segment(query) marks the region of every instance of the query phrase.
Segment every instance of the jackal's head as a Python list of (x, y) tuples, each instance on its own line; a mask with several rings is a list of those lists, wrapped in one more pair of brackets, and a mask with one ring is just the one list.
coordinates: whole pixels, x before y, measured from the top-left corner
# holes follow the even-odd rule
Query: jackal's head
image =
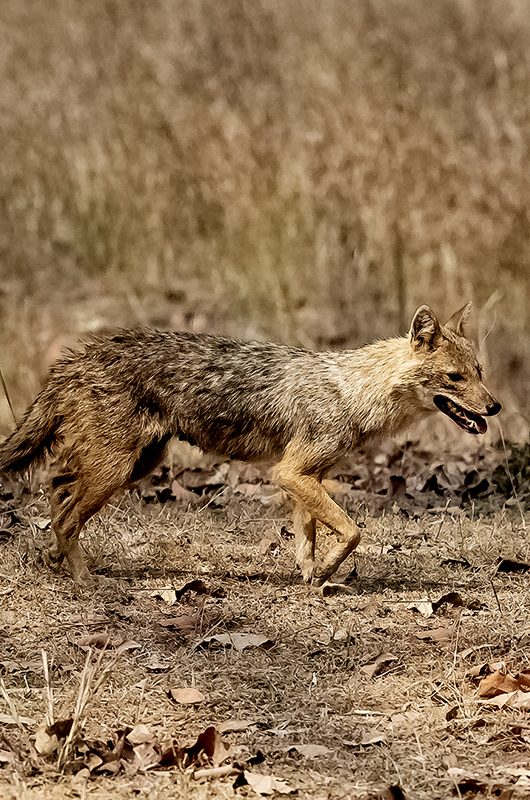
[(426, 410), (434, 406), (445, 414), (465, 431), (472, 434), (484, 434), (487, 429), (486, 417), (498, 414), (502, 407), (485, 387), (482, 381), (482, 370), (471, 343), (464, 334), (464, 325), (470, 309), (470, 302), (453, 315), (445, 325), (441, 324), (431, 309), (425, 305), (419, 307), (413, 318), (409, 335), (413, 356), (417, 363), (415, 374), (417, 382), (416, 396)]

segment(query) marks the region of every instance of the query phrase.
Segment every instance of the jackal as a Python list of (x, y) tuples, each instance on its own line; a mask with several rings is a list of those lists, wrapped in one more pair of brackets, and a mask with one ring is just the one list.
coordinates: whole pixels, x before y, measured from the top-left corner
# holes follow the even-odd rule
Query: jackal
[[(408, 336), (374, 342), (353, 351), (319, 352), (279, 344), (235, 340), (213, 335), (143, 329), (123, 330), (109, 336), (90, 336), (54, 364), (43, 388), (24, 416), (20, 425), (0, 446), (0, 471), (21, 471), (50, 452), (56, 457), (50, 485), (51, 518), (55, 541), (50, 555), (66, 562), (73, 580), (86, 581), (90, 577), (77, 539), (85, 522), (106, 503), (113, 493), (151, 472), (162, 459), (169, 440), (178, 436), (205, 451), (243, 460), (276, 460), (271, 477), (292, 498), (296, 559), (305, 580), (319, 586), (329, 579), (360, 541), (359, 527), (321, 486), (322, 475), (343, 455), (373, 438), (392, 435), (439, 409), (469, 434), (483, 434), (487, 428), (485, 417), (498, 414), (502, 408), (482, 383), (482, 371), (463, 326), (469, 311), (469, 303), (442, 325), (429, 307), (422, 305), (414, 315)], [(338, 542), (318, 567), (315, 562), (316, 524), (318, 520), (337, 535)]]

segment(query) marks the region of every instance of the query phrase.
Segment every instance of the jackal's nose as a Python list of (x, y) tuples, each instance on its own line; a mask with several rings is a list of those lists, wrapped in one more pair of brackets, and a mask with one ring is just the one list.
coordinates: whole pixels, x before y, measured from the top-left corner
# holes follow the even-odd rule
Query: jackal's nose
[(502, 409), (502, 405), (497, 401), (495, 401), (487, 407), (487, 416), (493, 416), (499, 414)]

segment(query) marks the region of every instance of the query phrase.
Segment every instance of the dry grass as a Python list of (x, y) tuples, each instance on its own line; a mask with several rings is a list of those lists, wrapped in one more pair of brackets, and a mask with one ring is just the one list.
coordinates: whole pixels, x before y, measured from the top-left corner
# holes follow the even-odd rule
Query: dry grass
[[(137, 322), (210, 329), (318, 345), (351, 344), (403, 330), (414, 306), (426, 300), (448, 314), (467, 296), (476, 300), (479, 340), (495, 325), (487, 344), (494, 384), (510, 413), (505, 416), (509, 436), (524, 436), (528, 429), (528, 397), (524, 365), (528, 361), (529, 243), (530, 23), (527, 0), (395, 0), (261, 1), (165, 0), (24, 3), (3, 0), (0, 11), (0, 39), (2, 58), (0, 149), (0, 229), (2, 345), (1, 359), (17, 412), (28, 402), (57, 346), (83, 330)], [(5, 404), (0, 419), (4, 431), (11, 425)]]
[[(0, 772), (2, 797), (188, 797), (192, 799), (245, 796), (249, 789), (233, 789), (234, 778), (196, 781), (179, 771), (138, 773), (111, 778), (95, 774), (88, 783), (31, 754), (30, 744), (50, 705), (40, 652), (47, 652), (56, 720), (70, 716), (84, 695), (79, 691), (87, 656), (78, 643), (85, 636), (108, 633), (114, 642), (135, 641), (140, 648), (102, 654), (99, 667), (113, 666), (99, 690), (87, 698), (85, 735), (105, 739), (126, 726), (144, 722), (163, 741), (190, 743), (208, 725), (232, 718), (254, 720), (247, 730), (227, 735), (240, 762), (262, 750), (264, 762), (250, 769), (282, 778), (298, 791), (299, 798), (374, 798), (391, 784), (400, 784), (407, 798), (439, 800), (458, 794), (448, 769), (458, 767), (513, 785), (517, 767), (527, 767), (528, 728), (523, 711), (482, 707), (466, 672), (473, 664), (504, 659), (513, 670), (528, 668), (528, 578), (494, 573), (498, 556), (530, 557), (522, 517), (506, 510), (474, 519), (440, 506), (416, 520), (390, 515), (368, 520), (363, 552), (355, 558), (359, 575), (354, 596), (321, 597), (300, 584), (293, 568), (292, 544), (285, 532), (287, 508), (264, 509), (260, 503), (232, 501), (223, 509), (181, 512), (167, 506), (145, 506), (128, 496), (89, 526), (86, 542), (98, 570), (113, 579), (102, 589), (78, 592), (66, 577), (50, 573), (38, 557), (47, 535), (39, 529), (47, 509), (38, 497), (21, 513), (34, 520), (32, 538), (26, 531), (3, 544), (1, 578), (3, 639), (1, 668), (8, 698), (19, 716), (34, 719), (21, 727), (3, 726), (1, 749), (13, 749), (16, 763)], [(262, 632), (275, 642), (274, 649), (221, 650), (196, 648), (204, 635), (226, 631)], [(172, 608), (150, 594), (155, 588), (180, 584), (199, 576), (210, 589), (224, 589), (225, 597), (187, 594)], [(438, 596), (456, 589), (470, 608), (443, 607), (429, 620), (407, 608), (409, 602)], [(167, 689), (194, 685), (206, 695), (206, 703), (193, 707), (177, 705), (168, 698)], [(360, 668), (383, 651), (397, 657), (379, 677), (371, 679)], [(287, 750), (294, 744), (321, 744), (330, 750), (313, 761)], [(184, 612), (195, 618), (195, 626), (183, 632), (162, 626), (161, 621)], [(448, 630), (448, 640), (436, 643), (417, 639), (418, 632), (441, 627)], [(276, 531), (280, 547), (261, 555), (259, 543), (269, 531)], [(472, 568), (442, 564), (444, 558), (467, 558)]]

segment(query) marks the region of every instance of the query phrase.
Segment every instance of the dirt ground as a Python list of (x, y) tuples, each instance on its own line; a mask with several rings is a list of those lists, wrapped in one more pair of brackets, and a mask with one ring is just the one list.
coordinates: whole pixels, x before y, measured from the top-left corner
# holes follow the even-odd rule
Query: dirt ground
[[(65, 574), (52, 572), (42, 559), (50, 532), (46, 494), (39, 490), (9, 498), (5, 488), (1, 507), (0, 627), (0, 795), (5, 798), (218, 798), (274, 796), (384, 800), (530, 796), (530, 730), (524, 696), (529, 659), (529, 577), (524, 572), (530, 555), (526, 532), (530, 515), (517, 505), (494, 495), (480, 508), (472, 503), (461, 507), (440, 494), (415, 513), (397, 506), (363, 511), (364, 538), (345, 592), (324, 595), (303, 585), (295, 569), (288, 504), (271, 488), (242, 481), (243, 492), (227, 485), (190, 503), (186, 487), (179, 502), (145, 491), (120, 497), (87, 527), (83, 542), (102, 584), (92, 589), (77, 589)], [(68, 751), (59, 725), (55, 741), (45, 724), (71, 719), (80, 700), (79, 735)], [(477, 686), (492, 674), (524, 691), (504, 691), (504, 684), (488, 698)], [(183, 754), (210, 725), (216, 727), (214, 755), (197, 746)], [(354, 504), (346, 491), (340, 501), (353, 512)], [(173, 765), (162, 766), (172, 743)], [(203, 694), (178, 693), (187, 686)], [(211, 777), (216, 765), (222, 771), (232, 773)], [(321, 534), (321, 550), (331, 537)]]

